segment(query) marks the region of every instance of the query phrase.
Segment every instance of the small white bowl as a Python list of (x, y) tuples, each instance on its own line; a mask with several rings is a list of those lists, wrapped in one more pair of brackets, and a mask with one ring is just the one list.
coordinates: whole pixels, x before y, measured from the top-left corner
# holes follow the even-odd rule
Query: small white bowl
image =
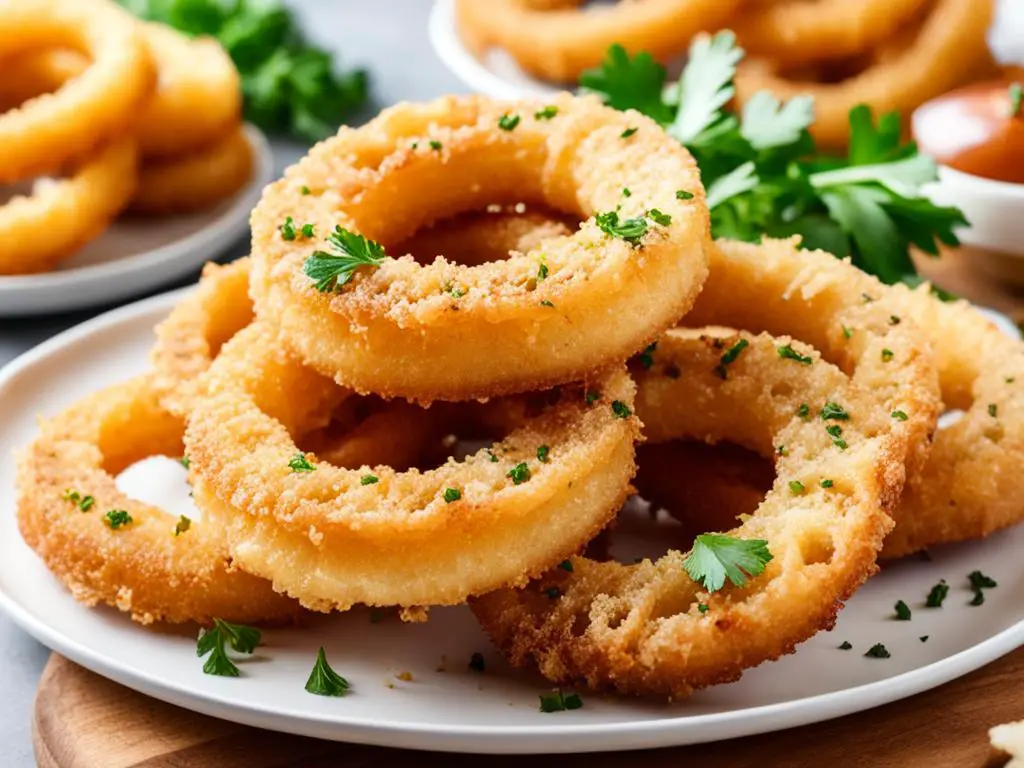
[(939, 181), (926, 186), (923, 191), (937, 205), (960, 207), (970, 226), (958, 229), (957, 234), (963, 245), (969, 248), (979, 267), (1000, 280), (1018, 285), (1024, 285), (1024, 185), (991, 180), (962, 172), (946, 166), (939, 166)]

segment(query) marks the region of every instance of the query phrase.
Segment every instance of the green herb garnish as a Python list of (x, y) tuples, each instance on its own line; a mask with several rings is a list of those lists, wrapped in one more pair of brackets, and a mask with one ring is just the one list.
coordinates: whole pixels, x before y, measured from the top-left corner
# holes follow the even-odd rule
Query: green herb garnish
[(611, 408), (614, 418), (625, 419), (632, 415), (632, 410), (624, 403), (618, 400), (614, 400), (611, 404)]
[(179, 519), (175, 525), (173, 533), (175, 537), (179, 536), (189, 530), (191, 526), (191, 519), (184, 515), (180, 515)]
[(579, 695), (574, 693), (566, 695), (560, 690), (556, 690), (549, 694), (541, 694), (539, 698), (540, 700), (539, 710), (543, 713), (551, 713), (563, 711), (580, 709), (583, 705), (583, 701)]
[(747, 540), (719, 534), (702, 534), (695, 539), (693, 548), (682, 565), (691, 578), (701, 584), (710, 592), (719, 591), (724, 585), (727, 578), (735, 586), (743, 587), (750, 577), (760, 575), (773, 557), (768, 548), (768, 542), (764, 540)]
[(501, 116), (498, 121), (498, 126), (501, 130), (509, 132), (513, 131), (520, 124), (520, 116), (516, 115), (510, 115), (506, 113)]
[(209, 653), (210, 655), (203, 667), (204, 674), (223, 676), (238, 677), (240, 673), (238, 668), (227, 655), (226, 644), (236, 652), (251, 655), (261, 641), (261, 631), (255, 628), (238, 624), (232, 624), (219, 619), (214, 619), (214, 627), (200, 630), (197, 645), (197, 656), (201, 658)]
[(896, 618), (898, 620), (907, 621), (911, 620), (912, 614), (911, 610), (905, 601), (901, 600), (896, 603), (894, 607)]
[(788, 345), (779, 346), (777, 349), (779, 356), (784, 359), (790, 359), (802, 364), (811, 365), (813, 361), (812, 357), (803, 355), (794, 350), (791, 345), (787, 344)]
[(363, 267), (379, 268), (386, 256), (382, 245), (359, 234), (336, 226), (335, 230), (326, 240), (333, 252), (316, 250), (305, 262), (303, 268), (305, 275), (314, 281), (318, 291), (325, 292), (339, 289), (350, 281), (357, 270)]
[(349, 691), (350, 685), (348, 681), (337, 673), (329, 664), (326, 658), (325, 650), (322, 645), (318, 651), (317, 658), (312, 671), (305, 685), (305, 690), (315, 695), (338, 697), (343, 696)]
[(947, 597), (949, 592), (949, 587), (945, 580), (940, 580), (940, 582), (933, 586), (926, 599), (926, 607), (933, 608), (940, 608)]
[(360, 478), (360, 484), (364, 486), (369, 485), (376, 484), (379, 482), (379, 478), (376, 475), (368, 474), (364, 475)]
[(891, 657), (891, 653), (887, 649), (884, 644), (878, 643), (873, 646), (865, 653), (865, 657), (883, 659)]
[(105, 523), (113, 530), (130, 525), (133, 521), (132, 517), (125, 509), (111, 509), (104, 516)]
[(531, 472), (528, 466), (524, 461), (515, 466), (505, 475), (511, 479), (515, 485), (519, 485), (531, 479)]
[(288, 463), (288, 467), (292, 470), (293, 473), (303, 473), (315, 471), (316, 467), (308, 460), (305, 454), (300, 452), (291, 457)]
[(461, 499), (462, 495), (460, 489), (450, 488), (451, 487), (444, 489), (443, 496), (445, 503), (452, 503)]
[(719, 365), (713, 371), (723, 380), (727, 379), (727, 367), (732, 364), (749, 345), (748, 339), (740, 339), (721, 356)]

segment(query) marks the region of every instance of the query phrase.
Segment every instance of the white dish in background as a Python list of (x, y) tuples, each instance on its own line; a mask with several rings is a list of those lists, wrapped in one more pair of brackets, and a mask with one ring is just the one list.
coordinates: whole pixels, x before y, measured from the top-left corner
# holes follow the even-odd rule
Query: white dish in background
[(51, 272), (32, 275), (0, 276), (0, 317), (39, 315), (68, 311), (111, 303), (133, 297), (185, 276), (245, 238), (249, 230), (249, 216), (263, 189), (274, 177), (273, 155), (265, 136), (255, 126), (247, 125), (245, 131), (254, 153), (252, 180), (231, 199), (224, 201), (212, 210), (196, 214), (164, 217), (121, 217), (105, 232)]
[[(260, 727), (336, 740), (421, 749), (502, 753), (581, 752), (688, 744), (786, 728), (856, 712), (921, 692), (967, 673), (1024, 644), (1024, 525), (982, 541), (934, 550), (932, 560), (914, 558), (888, 565), (849, 601), (833, 632), (820, 633), (783, 660), (751, 670), (737, 683), (715, 687), (672, 706), (583, 692), (584, 707), (576, 711), (542, 715), (536, 697), (551, 686), (533, 674), (511, 671), (501, 661), (465, 607), (434, 610), (427, 624), (403, 625), (393, 616), (372, 624), (366, 610), (312, 619), (305, 628), (268, 630), (255, 658), (241, 662), (242, 678), (206, 677), (195, 651), (195, 629), (155, 630), (133, 625), (122, 613), (79, 606), (20, 538), (14, 515), (14, 463), (7, 458), (0, 462), (0, 607), (30, 634), (78, 664), (143, 693), (205, 714)], [(145, 371), (153, 326), (184, 292), (163, 295), (110, 312), (51, 339), (0, 371), (0, 457), (35, 437), (37, 413), (53, 414), (87, 393)], [(173, 462), (155, 460), (128, 470), (118, 481), (155, 503), (187, 498), (183, 470)], [(345, 699), (312, 696), (303, 690), (319, 645), (325, 645), (331, 663), (354, 687)], [(640, 531), (653, 529), (629, 516), (616, 534), (612, 549), (622, 557), (665, 549), (657, 530), (645, 540)], [(981, 607), (968, 607), (967, 573), (979, 568), (999, 582)], [(921, 607), (928, 590), (943, 577), (953, 586), (943, 609)], [(895, 601), (906, 600), (915, 612), (910, 623), (892, 620)], [(864, 651), (880, 641), (893, 653), (889, 660), (864, 658)], [(466, 669), (469, 657), (482, 651), (488, 668), (483, 675)], [(838, 650), (843, 641), (852, 642), (854, 651)], [(408, 671), (410, 683), (394, 677)]]
[(428, 26), (430, 41), (436, 53), (449, 70), (472, 90), (494, 98), (510, 100), (532, 98), (546, 98), (568, 88), (560, 88), (539, 80), (524, 72), (506, 52), (494, 49), (489, 51), (482, 62), (464, 44), (456, 28), (454, 0), (437, 0), (432, 8)]

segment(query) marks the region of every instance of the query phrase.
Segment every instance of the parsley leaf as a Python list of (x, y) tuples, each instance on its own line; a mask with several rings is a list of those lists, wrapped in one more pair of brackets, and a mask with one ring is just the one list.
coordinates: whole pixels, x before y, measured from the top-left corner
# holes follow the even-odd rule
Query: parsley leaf
[(293, 473), (306, 473), (315, 471), (316, 467), (308, 459), (304, 453), (300, 452), (291, 457), (288, 463), (288, 467), (292, 470)]
[(543, 713), (551, 713), (563, 711), (579, 709), (583, 706), (583, 702), (581, 698), (578, 694), (574, 693), (566, 695), (560, 690), (557, 689), (549, 694), (544, 694), (540, 695), (540, 703), (539, 710)]
[(661, 123), (672, 119), (672, 109), (662, 101), (662, 92), (666, 79), (666, 71), (650, 54), (642, 52), (631, 58), (623, 46), (616, 44), (609, 48), (605, 60), (599, 68), (586, 71), (580, 76), (581, 91), (598, 94), (608, 106), (621, 110), (635, 109)]
[(666, 131), (683, 144), (694, 142), (718, 121), (723, 119), (721, 110), (734, 96), (733, 80), (738, 62), (743, 58), (744, 52), (735, 45), (735, 35), (729, 31), (721, 31), (710, 37), (703, 35), (695, 38), (689, 49), (688, 62), (679, 81), (677, 97), (678, 109)]
[(386, 256), (382, 245), (359, 234), (336, 226), (335, 230), (326, 240), (335, 252), (316, 251), (304, 262), (303, 272), (316, 283), (316, 289), (321, 292), (336, 290), (349, 282), (360, 267), (379, 268)]
[(814, 99), (809, 96), (797, 96), (782, 104), (770, 91), (761, 91), (752, 95), (743, 107), (740, 126), (740, 133), (755, 150), (765, 150), (777, 147), (784, 147), (798, 142), (814, 120)]
[(613, 210), (605, 213), (597, 214), (594, 221), (601, 231), (610, 236), (622, 239), (636, 247), (648, 230), (648, 221), (643, 217), (632, 218), (621, 221), (617, 210)]
[(252, 654), (261, 641), (261, 632), (257, 628), (227, 622), (220, 619), (214, 619), (214, 627), (200, 631), (197, 643), (197, 656), (201, 657), (210, 654), (203, 667), (204, 673), (214, 675), (236, 677), (240, 674), (238, 668), (227, 655), (225, 643), (238, 653)]
[(693, 549), (682, 565), (691, 578), (700, 583), (710, 592), (721, 590), (727, 578), (734, 586), (744, 586), (749, 578), (761, 574), (773, 557), (768, 548), (768, 542), (764, 540), (746, 540), (719, 534), (702, 534), (696, 538)]
[(312, 671), (305, 685), (305, 690), (315, 695), (340, 697), (345, 695), (350, 688), (349, 682), (335, 671), (329, 664), (326, 658), (325, 650), (322, 645), (318, 651), (317, 658)]

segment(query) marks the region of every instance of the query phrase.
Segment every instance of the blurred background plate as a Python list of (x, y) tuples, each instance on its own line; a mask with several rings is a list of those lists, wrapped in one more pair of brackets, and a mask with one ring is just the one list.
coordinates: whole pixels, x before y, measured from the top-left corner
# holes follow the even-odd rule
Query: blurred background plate
[(274, 178), (273, 154), (265, 136), (255, 126), (247, 125), (244, 130), (254, 153), (253, 178), (237, 195), (208, 211), (196, 214), (162, 217), (121, 217), (103, 235), (90, 243), (52, 272), (36, 275), (0, 276), (0, 317), (44, 315), (101, 305), (136, 296), (183, 277), (248, 236), (250, 211), (258, 201), (263, 188)]

